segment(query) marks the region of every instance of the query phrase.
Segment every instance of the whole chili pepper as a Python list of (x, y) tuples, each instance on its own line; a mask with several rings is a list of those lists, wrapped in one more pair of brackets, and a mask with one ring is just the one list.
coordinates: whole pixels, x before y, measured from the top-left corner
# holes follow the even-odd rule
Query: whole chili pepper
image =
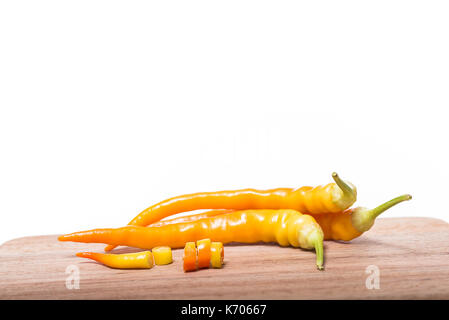
[[(337, 173), (333, 172), (332, 176), (335, 182), (322, 186), (313, 187), (307, 186), (296, 189), (290, 188), (281, 188), (266, 190), (245, 189), (229, 191), (207, 192), (191, 194), (174, 197), (156, 204), (144, 210), (131, 221), (127, 225), (145, 226), (177, 213), (201, 209), (234, 209), (238, 210), (251, 209), (293, 209), (306, 214), (316, 214), (332, 212), (339, 212), (348, 208), (355, 202), (357, 194), (355, 186), (348, 182), (341, 180)], [(116, 246), (108, 246), (104, 249), (109, 252)]]
[(250, 243), (265, 242), (276, 242), (282, 246), (290, 246), (316, 250), (316, 262), (318, 269), (323, 269), (323, 233), (321, 228), (312, 216), (302, 214), (294, 209), (269, 210), (250, 210), (236, 211), (226, 214), (198, 220), (193, 222), (188, 222), (155, 227), (128, 226), (114, 229), (97, 229), (64, 235), (59, 237), (59, 241), (70, 241), (90, 243), (94, 242), (115, 245), (125, 245), (145, 249), (150, 249), (157, 246), (169, 246), (173, 248), (182, 248), (188, 242), (208, 238), (215, 242), (227, 243), (232, 242)]
[[(395, 198), (373, 209), (369, 209), (362, 207), (353, 208), (340, 212), (325, 214), (312, 215), (321, 227), (324, 234), (324, 240), (340, 240), (349, 241), (358, 237), (372, 227), (376, 218), (386, 210), (399, 203), (404, 201), (411, 200), (412, 196), (407, 194)], [(211, 210), (203, 213), (185, 216), (181, 218), (177, 218), (158, 222), (149, 226), (161, 226), (166, 225), (163, 223), (172, 224), (182, 222), (180, 219), (184, 219), (192, 222), (202, 219), (210, 214), (212, 216), (225, 215), (236, 211), (234, 210)]]

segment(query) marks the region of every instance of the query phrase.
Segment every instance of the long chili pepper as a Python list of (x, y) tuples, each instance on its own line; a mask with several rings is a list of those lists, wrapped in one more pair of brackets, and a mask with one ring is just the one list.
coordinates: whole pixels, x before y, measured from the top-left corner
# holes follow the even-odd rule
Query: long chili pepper
[[(358, 237), (363, 233), (369, 230), (378, 216), (386, 210), (399, 203), (405, 201), (409, 200), (413, 197), (407, 194), (395, 198), (373, 209), (368, 209), (363, 207), (353, 208), (343, 211), (335, 213), (312, 215), (321, 227), (324, 233), (324, 240), (343, 240), (348, 241)], [(210, 214), (214, 216), (220, 213), (222, 215), (228, 214), (236, 211), (235, 210), (212, 210), (199, 214), (195, 214), (182, 217), (191, 222), (203, 219), (204, 216)], [(176, 219), (166, 220), (171, 223), (176, 223)], [(150, 226), (156, 225), (155, 223)]]
[(153, 260), (153, 256), (150, 251), (141, 252), (124, 254), (108, 254), (89, 252), (82, 252), (75, 254), (79, 257), (91, 259), (101, 263), (112, 268), (127, 269), (152, 268), (154, 264)]
[(323, 230), (312, 216), (302, 214), (294, 209), (269, 210), (249, 210), (237, 211), (191, 222), (174, 224), (157, 227), (128, 226), (114, 229), (97, 229), (64, 235), (59, 237), (59, 241), (70, 241), (90, 243), (94, 242), (115, 245), (125, 245), (139, 248), (150, 249), (157, 246), (169, 246), (173, 248), (183, 248), (185, 243), (207, 238), (212, 239), (210, 241), (227, 243), (232, 242), (250, 243), (265, 242), (276, 242), (282, 246), (290, 246), (306, 249), (315, 249), (317, 267), (322, 270), (323, 262)]
[[(201, 209), (234, 209), (238, 210), (251, 209), (293, 209), (308, 214), (316, 214), (332, 212), (339, 212), (348, 208), (355, 202), (357, 193), (355, 187), (350, 182), (345, 182), (334, 172), (332, 176), (335, 182), (322, 186), (313, 187), (307, 186), (296, 189), (290, 188), (281, 188), (266, 190), (245, 189), (228, 191), (208, 192), (191, 194), (174, 197), (156, 204), (144, 210), (127, 225), (145, 226), (177, 213)], [(108, 251), (112, 250), (115, 246), (108, 246), (104, 249)]]
[(314, 217), (321, 227), (324, 233), (324, 240), (340, 240), (349, 241), (360, 236), (362, 234), (370, 229), (373, 225), (377, 217), (386, 210), (399, 203), (405, 201), (410, 200), (413, 196), (406, 194), (395, 198), (380, 205), (374, 209), (370, 209), (362, 207), (352, 208), (341, 212), (326, 214), (328, 215), (314, 215)]

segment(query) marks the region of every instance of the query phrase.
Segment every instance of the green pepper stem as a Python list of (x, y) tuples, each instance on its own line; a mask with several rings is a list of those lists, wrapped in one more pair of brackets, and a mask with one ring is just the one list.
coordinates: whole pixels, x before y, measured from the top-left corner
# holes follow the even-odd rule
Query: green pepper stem
[(356, 196), (354, 189), (341, 179), (336, 172), (333, 172), (332, 174), (332, 178), (333, 178), (335, 182), (338, 186), (343, 192), (344, 196), (345, 196), (349, 198), (355, 198)]
[(404, 195), (400, 196), (393, 199), (384, 203), (373, 209), (369, 209), (362, 207), (355, 208), (352, 212), (352, 224), (355, 229), (361, 233), (365, 232), (370, 229), (373, 225), (376, 218), (382, 213), (393, 206), (404, 201), (410, 200), (412, 197), (408, 193)]
[(323, 251), (324, 253), (323, 246), (323, 241), (316, 241), (315, 244), (316, 262), (316, 263), (318, 270), (322, 270), (324, 269), (323, 264)]
[(369, 216), (372, 220), (376, 219), (379, 215), (388, 209), (399, 203), (412, 199), (412, 197), (410, 194), (406, 194), (395, 198), (380, 205), (370, 210), (369, 211)]

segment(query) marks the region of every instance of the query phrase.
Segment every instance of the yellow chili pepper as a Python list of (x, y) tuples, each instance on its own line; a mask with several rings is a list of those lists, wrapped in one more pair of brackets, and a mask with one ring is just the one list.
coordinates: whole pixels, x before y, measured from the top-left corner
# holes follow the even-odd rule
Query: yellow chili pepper
[(81, 252), (76, 254), (78, 257), (87, 258), (101, 263), (107, 266), (113, 268), (126, 269), (153, 268), (153, 254), (149, 251), (145, 251), (143, 252), (132, 253), (124, 254), (108, 254), (89, 252)]
[[(281, 188), (266, 190), (245, 189), (229, 191), (208, 192), (185, 195), (174, 197), (156, 204), (144, 210), (131, 221), (127, 225), (146, 226), (162, 219), (168, 216), (183, 212), (201, 209), (233, 209), (237, 210), (252, 209), (292, 209), (307, 214), (316, 214), (332, 212), (339, 212), (348, 208), (355, 202), (357, 194), (356, 188), (350, 183), (340, 179), (336, 172), (331, 175), (335, 182), (322, 186), (313, 187), (307, 186), (296, 189), (290, 188)], [(108, 251), (112, 250), (115, 246), (108, 246), (104, 249)]]
[(154, 261), (156, 265), (166, 265), (172, 263), (173, 261), (171, 248), (166, 246), (160, 246), (152, 249), (153, 257), (154, 257)]
[(181, 248), (188, 242), (208, 238), (215, 242), (227, 243), (232, 242), (250, 243), (265, 242), (276, 242), (282, 246), (300, 247), (306, 249), (315, 249), (316, 255), (316, 264), (319, 269), (323, 269), (323, 230), (312, 216), (302, 214), (294, 209), (269, 210), (247, 210), (237, 211), (191, 222), (174, 224), (156, 227), (127, 226), (114, 229), (97, 229), (64, 235), (59, 237), (59, 241), (92, 242), (103, 243), (113, 245), (125, 245), (140, 248), (150, 249), (157, 246), (169, 246), (173, 248)]
[(220, 242), (212, 242), (211, 245), (211, 258), (210, 265), (214, 268), (221, 268), (223, 264), (224, 256), (224, 251), (223, 244)]

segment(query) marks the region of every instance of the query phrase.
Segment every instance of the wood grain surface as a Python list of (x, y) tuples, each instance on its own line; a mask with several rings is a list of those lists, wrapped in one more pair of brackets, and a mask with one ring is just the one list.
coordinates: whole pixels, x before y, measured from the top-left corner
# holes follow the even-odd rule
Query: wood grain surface
[[(182, 272), (182, 250), (174, 250), (174, 263), (167, 266), (157, 266), (148, 270), (117, 270), (74, 256), (77, 251), (102, 251), (104, 245), (58, 242), (56, 235), (29, 237), (12, 240), (0, 246), (0, 299), (449, 299), (449, 224), (437, 219), (423, 218), (387, 218), (378, 220), (372, 230), (350, 243), (325, 242), (325, 271), (318, 271), (315, 267), (315, 252), (292, 248), (282, 248), (274, 244), (240, 245), (229, 245), (225, 247), (225, 267), (221, 269), (206, 269), (190, 273)], [(367, 277), (366, 268), (372, 265), (378, 266), (380, 273), (380, 289), (367, 289), (366, 284)], [(67, 266), (76, 266), (80, 273), (79, 289), (66, 289)], [(131, 248), (120, 247), (114, 251), (118, 253), (137, 251)]]

